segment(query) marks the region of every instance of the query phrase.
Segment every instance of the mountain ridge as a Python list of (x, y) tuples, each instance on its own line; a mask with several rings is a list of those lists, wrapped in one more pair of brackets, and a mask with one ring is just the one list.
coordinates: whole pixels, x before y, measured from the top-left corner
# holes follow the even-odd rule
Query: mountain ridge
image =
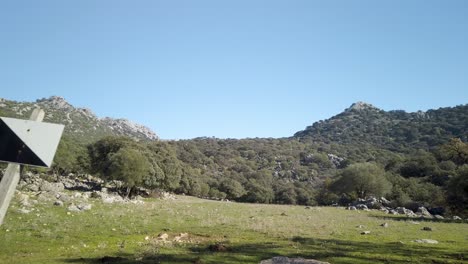
[(123, 136), (127, 136), (139, 140), (159, 140), (157, 134), (147, 127), (136, 123), (130, 120), (122, 118), (98, 117), (91, 109), (87, 108), (76, 107), (71, 104), (62, 97), (58, 96), (52, 96), (48, 98), (37, 99), (35, 102), (19, 102), (0, 98), (0, 113), (8, 117), (23, 118), (28, 118), (33, 109), (39, 107), (44, 109), (46, 113), (44, 122), (60, 123), (65, 125), (65, 134), (73, 137), (77, 137), (80, 141), (91, 142), (108, 135)]

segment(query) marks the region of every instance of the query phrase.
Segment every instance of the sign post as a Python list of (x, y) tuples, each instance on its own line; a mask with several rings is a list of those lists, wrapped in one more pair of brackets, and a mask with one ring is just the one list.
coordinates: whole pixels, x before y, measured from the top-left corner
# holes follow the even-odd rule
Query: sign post
[(64, 126), (55, 124), (41, 123), (45, 115), (44, 111), (38, 108), (33, 111), (29, 121), (9, 118), (0, 118), (0, 160), (2, 160), (10, 162), (0, 183), (0, 225), (2, 225), (8, 208), (20, 179), (20, 164), (28, 164), (33, 166), (50, 167), (63, 131)]

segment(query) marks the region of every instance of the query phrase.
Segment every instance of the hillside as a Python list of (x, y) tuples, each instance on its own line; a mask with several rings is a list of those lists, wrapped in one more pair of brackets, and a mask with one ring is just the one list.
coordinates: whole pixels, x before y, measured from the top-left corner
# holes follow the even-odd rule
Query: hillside
[(0, 98), (0, 116), (13, 117), (17, 118), (28, 119), (30, 114), (34, 108), (39, 107), (45, 110), (46, 114), (44, 122), (60, 123), (65, 125), (65, 135), (70, 137), (81, 143), (90, 143), (106, 136), (126, 136), (140, 140), (157, 140), (158, 136), (148, 128), (125, 119), (116, 119), (107, 117), (103, 118), (97, 117), (90, 109), (84, 108), (77, 108), (67, 102), (63, 97), (53, 96), (49, 98), (38, 99), (34, 102), (18, 102)]
[(375, 107), (370, 104), (361, 102), (357, 102), (343, 112), (329, 119), (315, 123), (304, 130), (298, 132), (293, 136), (303, 141), (311, 140), (315, 142), (346, 144), (370, 144), (377, 147), (400, 152), (405, 152), (410, 148), (419, 148), (428, 149), (445, 143), (451, 138), (459, 138), (466, 142), (468, 138), (468, 104), (452, 107), (439, 108), (435, 110), (421, 111), (413, 113), (408, 113), (402, 110), (384, 111)]
[[(26, 118), (34, 107), (39, 106), (45, 109), (47, 114), (46, 121), (67, 124), (66, 134), (60, 144), (51, 170), (57, 174), (91, 174), (107, 180), (120, 180), (127, 184), (126, 194), (130, 195), (135, 186), (216, 199), (226, 199), (243, 202), (314, 205), (348, 204), (359, 197), (370, 195), (383, 196), (393, 201), (395, 206), (407, 206), (415, 210), (420, 206), (448, 209), (440, 213), (468, 215), (468, 196), (464, 190), (468, 173), (468, 146), (467, 142), (468, 105), (430, 110), (426, 112), (408, 113), (401, 111), (384, 111), (365, 103), (356, 103), (341, 113), (327, 120), (318, 122), (289, 138), (220, 139), (203, 137), (189, 140), (167, 141), (154, 140), (157, 136), (147, 129), (127, 121), (121, 121), (107, 118), (99, 119), (89, 110), (73, 107), (60, 97), (39, 100), (35, 103), (21, 103), (4, 100), (0, 101), (0, 115), (14, 116)], [(368, 190), (343, 189), (333, 184), (349, 173), (359, 176), (355, 168), (367, 170), (368, 181), (377, 181), (377, 184), (367, 184)], [(105, 137), (114, 135), (126, 137)]]

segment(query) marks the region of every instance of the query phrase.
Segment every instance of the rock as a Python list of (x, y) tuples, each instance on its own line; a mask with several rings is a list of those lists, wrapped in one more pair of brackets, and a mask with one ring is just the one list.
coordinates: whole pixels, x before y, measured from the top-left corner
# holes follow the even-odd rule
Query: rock
[(362, 225), (358, 225), (357, 228), (364, 228), (364, 226)]
[(57, 199), (63, 202), (69, 202), (71, 201), (71, 197), (66, 194), (62, 193), (59, 193), (58, 197)]
[(264, 260), (263, 260), (258, 264), (331, 264), (328, 262), (324, 262), (312, 259), (295, 258), (291, 258), (278, 256), (279, 257), (274, 257), (270, 259)]
[(56, 200), (58, 201), (55, 201), (53, 205), (58, 206), (63, 206), (63, 202), (60, 200)]
[(388, 223), (384, 222), (386, 223), (384, 223), (379, 226), (385, 227), (383, 228), (387, 228), (389, 226)]
[(434, 215), (434, 218), (440, 220), (446, 219), (443, 217), (444, 216), (439, 215)]
[(432, 216), (429, 212), (425, 207), (419, 207), (416, 213), (418, 215), (420, 215), (424, 217), (432, 218)]
[(397, 211), (392, 209), (393, 210), (389, 210), (389, 214), (396, 215), (398, 215), (398, 212)]
[(55, 199), (55, 195), (51, 194), (53, 193), (47, 192), (42, 192), (37, 195), (37, 197), (38, 201), (43, 202), (47, 202), (52, 200)]
[(364, 204), (358, 204), (357, 206), (356, 204), (356, 208), (360, 210), (369, 210), (367, 206)]
[(67, 209), (68, 211), (73, 212), (80, 212), (80, 209), (75, 205), (74, 204), (70, 205)]
[(430, 239), (420, 239), (412, 241), (416, 243), (421, 243), (434, 244), (438, 244), (438, 241)]
[(54, 192), (54, 193), (63, 191), (64, 189), (64, 184), (60, 182), (56, 183), (52, 183), (45, 181), (43, 181), (39, 188), (40, 191), (50, 192)]
[(347, 210), (356, 210), (358, 209), (354, 206), (350, 206), (345, 209)]
[(386, 214), (389, 214), (390, 211), (386, 208), (385, 207), (381, 207), (380, 210), (382, 212)]
[(428, 227), (423, 227), (422, 230), (425, 231), (432, 231), (432, 228)]
[(161, 240), (164, 240), (168, 239), (169, 235), (166, 233), (163, 233), (159, 234), (157, 238)]
[(379, 201), (381, 203), (386, 206), (390, 205), (391, 202), (384, 197), (381, 197)]
[(25, 194), (21, 193), (18, 193), (17, 198), (19, 201), (20, 205), (24, 207), (28, 207), (31, 206), (31, 205), (29, 201), (29, 196)]
[(397, 207), (396, 210), (398, 213), (399, 214), (403, 214), (409, 217), (417, 217), (417, 216), (412, 210), (404, 208), (405, 207)]
[(84, 211), (91, 210), (92, 206), (93, 205), (89, 204), (81, 203), (83, 204), (78, 204), (77, 207), (80, 211)]
[(453, 216), (452, 219), (455, 220), (462, 220), (462, 218), (458, 216)]
[(365, 231), (361, 232), (361, 235), (367, 235), (371, 233), (371, 231)]

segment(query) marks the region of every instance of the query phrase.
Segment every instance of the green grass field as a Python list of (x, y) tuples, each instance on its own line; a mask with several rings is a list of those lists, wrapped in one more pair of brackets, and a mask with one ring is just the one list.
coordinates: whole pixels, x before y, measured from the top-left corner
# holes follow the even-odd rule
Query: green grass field
[[(0, 230), (0, 263), (108, 263), (167, 263), (257, 263), (261, 260), (277, 256), (312, 258), (333, 263), (468, 263), (468, 223), (447, 223), (390, 217), (379, 212), (349, 211), (339, 208), (314, 207), (307, 209), (303, 206), (246, 204), (205, 200), (178, 195), (176, 200), (147, 199), (144, 204), (103, 204), (98, 200), (89, 199), (94, 207), (89, 211), (67, 214), (66, 208), (49, 205), (38, 205), (36, 210), (28, 214), (18, 213), (18, 200), (14, 201)], [(412, 241), (418, 239), (436, 239), (440, 244), (419, 244)], [(159, 234), (168, 234), (167, 240), (157, 238)], [(369, 235), (360, 235), (363, 230), (372, 231)], [(181, 233), (185, 233), (179, 241), (173, 239)], [(433, 231), (420, 230), (426, 226), (431, 227)], [(389, 223), (387, 229), (379, 225), (385, 222)]]

